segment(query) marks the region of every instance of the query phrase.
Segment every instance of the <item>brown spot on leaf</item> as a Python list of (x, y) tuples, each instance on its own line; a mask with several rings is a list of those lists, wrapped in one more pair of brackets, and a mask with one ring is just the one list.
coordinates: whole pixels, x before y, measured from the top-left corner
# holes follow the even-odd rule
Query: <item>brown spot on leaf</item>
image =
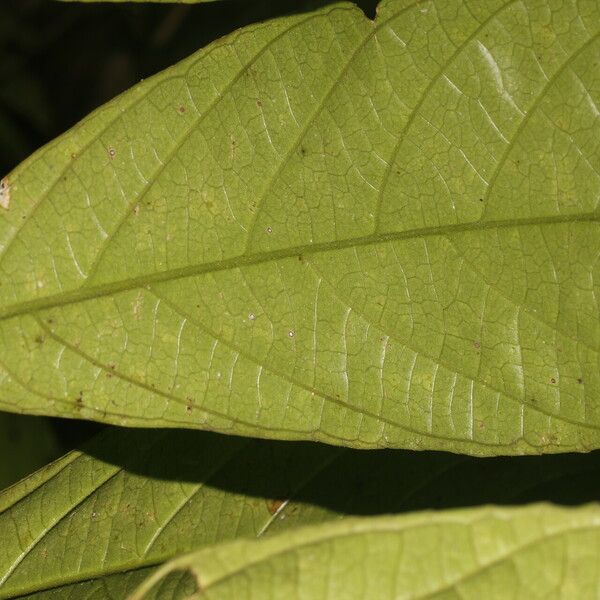
[(267, 499), (266, 502), (267, 509), (271, 515), (274, 515), (282, 508), (286, 501), (278, 499)]
[(113, 147), (109, 147), (108, 150), (108, 154), (111, 159), (113, 159), (116, 155), (116, 151)]
[(179, 109), (177, 109), (180, 114), (184, 114), (186, 111), (186, 107), (182, 105), (177, 108)]
[(481, 347), (481, 342), (477, 340), (476, 339), (473, 343), (473, 344), (476, 349), (480, 349)]

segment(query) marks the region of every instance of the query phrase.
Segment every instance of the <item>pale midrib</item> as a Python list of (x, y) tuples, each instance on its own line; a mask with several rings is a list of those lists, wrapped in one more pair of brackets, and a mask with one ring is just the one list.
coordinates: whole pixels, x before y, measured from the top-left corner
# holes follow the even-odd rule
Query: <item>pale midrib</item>
[(479, 221), (467, 223), (420, 228), (403, 231), (372, 234), (355, 238), (302, 245), (265, 252), (245, 254), (210, 262), (190, 265), (89, 287), (84, 287), (74, 290), (10, 305), (0, 309), (0, 322), (10, 318), (39, 311), (113, 295), (118, 293), (146, 287), (150, 285), (220, 271), (230, 270), (287, 259), (303, 255), (312, 255), (397, 241), (440, 236), (447, 236), (464, 232), (481, 231), (514, 227), (547, 226), (574, 223), (600, 223), (600, 212), (591, 212), (578, 215), (564, 215), (491, 221), (483, 222)]

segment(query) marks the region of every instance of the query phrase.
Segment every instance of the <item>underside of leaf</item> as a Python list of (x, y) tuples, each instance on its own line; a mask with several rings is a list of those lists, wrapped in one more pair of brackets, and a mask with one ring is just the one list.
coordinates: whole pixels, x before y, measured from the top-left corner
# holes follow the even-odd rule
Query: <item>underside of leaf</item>
[(92, 419), (124, 425), (198, 428), (263, 437), (316, 440), (362, 448), (389, 447), (444, 449), (481, 455), (581, 451), (600, 446), (600, 225), (600, 8), (597, 2), (567, 0), (560, 6), (531, 0), (447, 1), (385, 0), (374, 23), (348, 3), (239, 30), (115, 99), (6, 176), (0, 219), (0, 409)]
[[(81, 451), (73, 452), (0, 494), (0, 599), (28, 598), (32, 600), (96, 599), (123, 600), (164, 561), (205, 546), (239, 538), (262, 538), (303, 525), (322, 523), (350, 515), (377, 515), (417, 510), (453, 508), (476, 504), (517, 504), (543, 500), (575, 505), (597, 495), (600, 467), (596, 454), (484, 459), (434, 452), (360, 451), (317, 444), (251, 440), (202, 432), (131, 430), (115, 428), (101, 434)], [(158, 589), (157, 598), (165, 600), (177, 597), (178, 581), (171, 579)]]
[(177, 559), (156, 573), (129, 600), (145, 600), (166, 574), (189, 572), (197, 579), (196, 591), (189, 600), (208, 598), (215, 600), (250, 598), (286, 599), (291, 598), (318, 598), (322, 600), (393, 600), (400, 598), (439, 600), (480, 600), (484, 598), (500, 598), (553, 600), (592, 597), (597, 589), (600, 554), (600, 513), (597, 506), (580, 509), (557, 509), (542, 504), (524, 509), (502, 509), (492, 508), (346, 521), (298, 530), (260, 542), (238, 541)]

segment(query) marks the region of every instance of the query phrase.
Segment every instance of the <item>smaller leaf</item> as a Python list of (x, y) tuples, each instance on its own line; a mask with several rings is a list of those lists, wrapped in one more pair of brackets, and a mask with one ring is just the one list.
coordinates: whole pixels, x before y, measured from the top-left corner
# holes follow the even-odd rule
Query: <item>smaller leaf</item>
[[(126, 598), (161, 564), (184, 553), (243, 537), (265, 537), (299, 527), (351, 516), (375, 515), (486, 504), (519, 504), (543, 500), (566, 504), (577, 504), (599, 496), (600, 466), (597, 453), (534, 457), (479, 459), (437, 452), (359, 451), (309, 443), (286, 443), (188, 431), (129, 430), (114, 427), (100, 434), (81, 451), (73, 452), (0, 494), (0, 599), (14, 599), (30, 593), (29, 600), (102, 599)], [(176, 598), (187, 582), (173, 576), (156, 595), (162, 600)]]
[(144, 600), (164, 582), (166, 576), (182, 578), (187, 574), (196, 577), (196, 590), (189, 600), (209, 597), (215, 600), (242, 598), (267, 598), (271, 599), (306, 598), (357, 600), (411, 598), (476, 600), (481, 598), (564, 599), (598, 597), (600, 568), (600, 507), (595, 505), (577, 509), (561, 509), (547, 505), (536, 505), (526, 508), (512, 509), (488, 508), (365, 519), (353, 519), (297, 530), (257, 542), (241, 540), (180, 557), (160, 569), (131, 596), (129, 600)]

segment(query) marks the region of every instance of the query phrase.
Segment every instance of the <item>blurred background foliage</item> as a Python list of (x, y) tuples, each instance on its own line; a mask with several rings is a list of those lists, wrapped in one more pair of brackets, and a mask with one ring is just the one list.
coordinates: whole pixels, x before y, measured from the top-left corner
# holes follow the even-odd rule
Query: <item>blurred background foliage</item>
[[(0, 0), (0, 176), (7, 173), (38, 148), (62, 133), (99, 106), (140, 81), (188, 56), (212, 41), (245, 25), (288, 14), (311, 10), (333, 2), (326, 0), (228, 0), (198, 5), (164, 4), (63, 3), (52, 0)], [(98, 424), (0, 413), (0, 490), (72, 448), (83, 443), (103, 427)], [(376, 0), (361, 0), (357, 2), (370, 18), (375, 14)]]

